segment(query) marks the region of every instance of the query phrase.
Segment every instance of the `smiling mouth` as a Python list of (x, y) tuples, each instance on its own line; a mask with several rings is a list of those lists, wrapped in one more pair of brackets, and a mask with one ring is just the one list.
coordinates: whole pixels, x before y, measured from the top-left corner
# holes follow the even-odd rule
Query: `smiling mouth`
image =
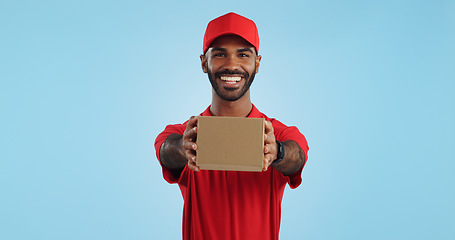
[(242, 77), (238, 76), (221, 76), (220, 79), (224, 82), (228, 84), (233, 84), (237, 83), (241, 81)]

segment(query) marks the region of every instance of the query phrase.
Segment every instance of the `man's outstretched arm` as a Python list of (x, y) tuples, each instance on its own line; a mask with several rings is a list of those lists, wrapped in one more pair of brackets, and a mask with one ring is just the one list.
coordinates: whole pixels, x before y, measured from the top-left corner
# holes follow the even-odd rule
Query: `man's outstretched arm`
[(168, 136), (163, 144), (161, 145), (159, 154), (161, 163), (166, 167), (172, 170), (179, 174), (187, 164), (190, 169), (197, 171), (200, 169), (196, 166), (196, 152), (197, 147), (196, 143), (197, 133), (197, 117), (191, 117), (183, 134), (183, 135), (176, 134), (172, 134)]
[(284, 148), (285, 155), (282, 161), (278, 162), (272, 162), (271, 166), (275, 168), (277, 170), (281, 172), (286, 176), (292, 175), (294, 173), (303, 167), (305, 162), (305, 156), (304, 152), (300, 147), (295, 141), (290, 140), (288, 141), (282, 142), (282, 144)]
[(282, 173), (286, 176), (289, 176), (296, 172), (304, 166), (305, 160), (305, 153), (296, 142), (291, 140), (280, 143), (284, 146), (284, 156), (282, 160), (278, 162), (273, 162), (277, 159), (278, 145), (275, 138), (274, 131), (273, 127), (271, 122), (267, 121), (265, 123), (265, 135), (264, 158), (264, 172), (270, 166), (274, 167), (277, 170)]

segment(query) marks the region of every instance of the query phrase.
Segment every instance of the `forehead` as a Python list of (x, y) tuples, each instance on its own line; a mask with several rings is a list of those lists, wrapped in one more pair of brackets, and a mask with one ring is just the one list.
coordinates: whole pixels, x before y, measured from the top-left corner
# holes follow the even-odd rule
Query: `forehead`
[(254, 46), (247, 41), (241, 37), (236, 35), (225, 35), (217, 38), (210, 44), (210, 48), (218, 47), (225, 48), (231, 47), (240, 48), (253, 48), (254, 50)]

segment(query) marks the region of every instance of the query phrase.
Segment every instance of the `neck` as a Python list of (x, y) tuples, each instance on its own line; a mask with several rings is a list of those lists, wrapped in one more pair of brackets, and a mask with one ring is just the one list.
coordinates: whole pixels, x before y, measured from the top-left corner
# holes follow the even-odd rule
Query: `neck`
[(249, 89), (242, 97), (236, 101), (228, 101), (221, 99), (213, 90), (212, 97), (212, 103), (210, 109), (211, 114), (214, 116), (218, 116), (241, 117), (247, 117), (250, 112), (251, 112), (252, 108), (252, 104), (250, 98)]

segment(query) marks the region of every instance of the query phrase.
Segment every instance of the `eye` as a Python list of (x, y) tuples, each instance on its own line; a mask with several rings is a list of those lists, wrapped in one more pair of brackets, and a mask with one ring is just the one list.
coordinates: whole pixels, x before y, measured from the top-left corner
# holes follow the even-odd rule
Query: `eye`
[(239, 57), (245, 58), (249, 57), (249, 55), (245, 53), (241, 53), (240, 52)]
[(215, 54), (214, 52), (213, 57), (225, 57), (225, 54), (220, 52), (216, 53)]

